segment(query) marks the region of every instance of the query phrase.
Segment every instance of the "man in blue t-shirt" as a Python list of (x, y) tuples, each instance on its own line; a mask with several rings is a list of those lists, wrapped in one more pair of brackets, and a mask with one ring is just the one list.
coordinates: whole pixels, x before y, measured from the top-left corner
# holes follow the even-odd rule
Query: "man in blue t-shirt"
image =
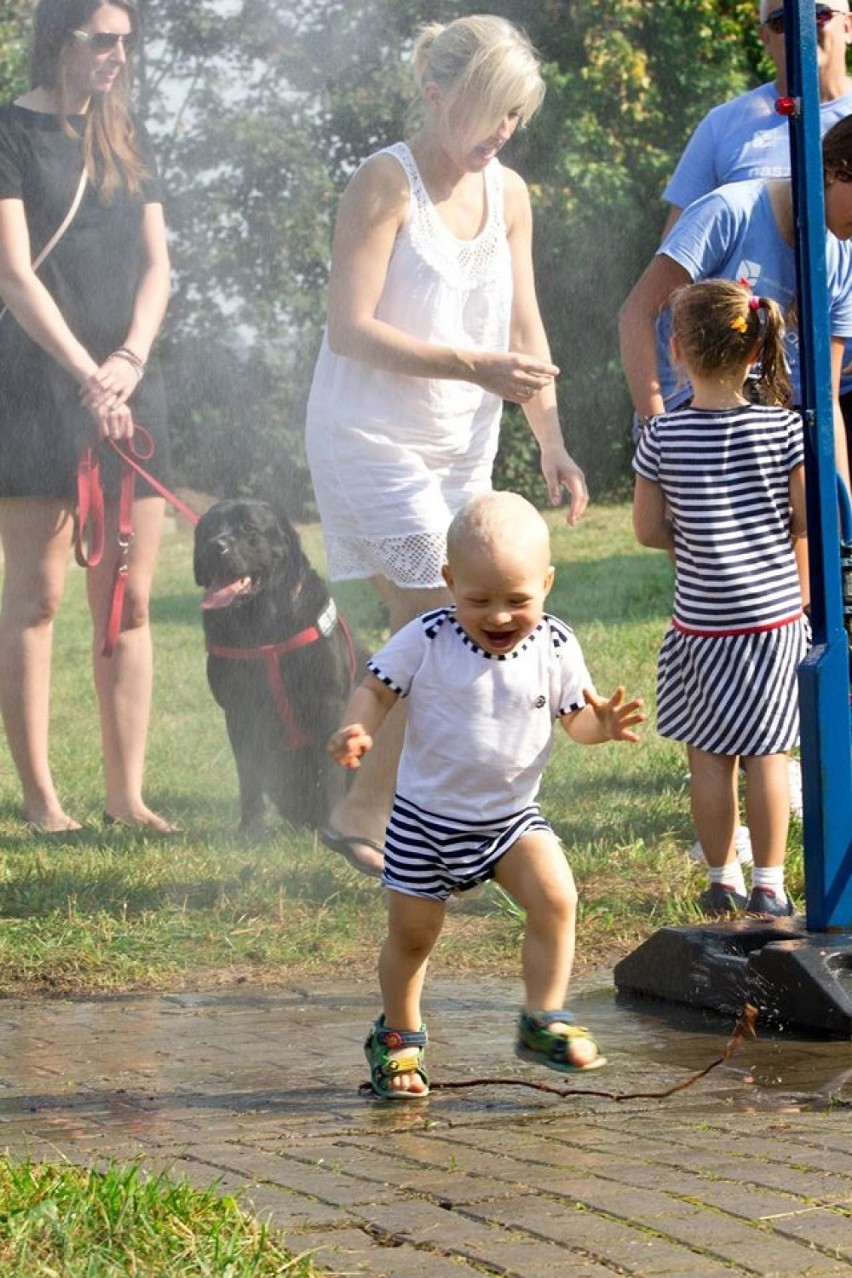
[[(788, 119), (775, 112), (776, 99), (787, 93), (783, 0), (761, 0), (758, 35), (775, 68), (775, 80), (745, 93), (710, 110), (695, 129), (662, 196), (671, 207), (664, 231), (664, 237), (687, 205), (723, 184), (745, 180), (789, 177), (791, 167)], [(819, 87), (821, 107), (821, 130), (824, 134), (837, 120), (852, 112), (852, 79), (846, 73), (846, 51), (852, 40), (852, 22), (848, 0), (833, 0), (829, 3), (816, 3)]]

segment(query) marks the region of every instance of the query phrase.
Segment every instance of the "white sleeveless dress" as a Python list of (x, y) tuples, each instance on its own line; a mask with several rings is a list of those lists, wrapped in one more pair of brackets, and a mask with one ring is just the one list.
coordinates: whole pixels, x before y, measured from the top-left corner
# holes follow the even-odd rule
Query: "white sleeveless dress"
[[(500, 398), (469, 382), (397, 375), (331, 352), (324, 336), (314, 375), (307, 411), (306, 449), (325, 539), (330, 577), (335, 580), (382, 575), (401, 587), (441, 587), (446, 532), (451, 516), (475, 494), (489, 488), (502, 407)], [(474, 240), (459, 240), (445, 228), (423, 185), (411, 151), (404, 142), (385, 149), (405, 170), (411, 189), (409, 211), (393, 249), (376, 317), (429, 344), (495, 351), (508, 349), (512, 298), (512, 269), (504, 217), (502, 168), (495, 158), (484, 170), (487, 216), (483, 229)]]

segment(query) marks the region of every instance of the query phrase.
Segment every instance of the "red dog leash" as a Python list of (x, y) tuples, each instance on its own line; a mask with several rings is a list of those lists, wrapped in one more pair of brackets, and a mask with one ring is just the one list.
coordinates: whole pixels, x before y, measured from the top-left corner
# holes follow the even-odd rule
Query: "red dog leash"
[[(117, 542), (118, 550), (102, 655), (109, 658), (113, 653), (119, 635), (129, 564), (129, 553), (133, 538), (133, 507), (136, 475), (143, 477), (158, 493), (164, 497), (194, 526), (200, 517), (143, 468), (140, 462), (150, 460), (156, 450), (153, 438), (144, 427), (136, 426), (129, 442), (130, 453), (118, 441), (106, 440), (122, 461), (122, 470), (119, 497)], [(75, 528), (75, 559), (82, 568), (94, 568), (100, 564), (105, 546), (105, 513), (100, 460), (96, 446), (89, 445), (82, 451), (77, 470), (77, 516)]]

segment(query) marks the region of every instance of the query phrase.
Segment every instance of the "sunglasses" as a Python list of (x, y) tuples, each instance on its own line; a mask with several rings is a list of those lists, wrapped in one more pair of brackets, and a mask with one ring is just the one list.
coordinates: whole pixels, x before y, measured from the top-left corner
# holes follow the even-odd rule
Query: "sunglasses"
[(125, 54), (131, 54), (137, 42), (137, 36), (135, 32), (126, 33), (98, 32), (92, 33), (79, 30), (71, 30), (69, 34), (75, 38), (87, 44), (92, 52), (96, 54), (104, 54), (114, 51), (120, 43)]
[[(816, 4), (815, 9), (816, 26), (819, 29), (827, 25), (834, 16), (847, 16), (845, 11), (836, 10), (825, 4)], [(785, 28), (784, 13), (783, 9), (779, 9), (768, 15), (764, 24), (773, 34), (783, 34)]]

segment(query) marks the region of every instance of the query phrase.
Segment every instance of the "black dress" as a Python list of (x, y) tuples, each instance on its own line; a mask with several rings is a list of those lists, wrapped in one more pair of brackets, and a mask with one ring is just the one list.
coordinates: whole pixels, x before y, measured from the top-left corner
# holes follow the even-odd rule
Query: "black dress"
[[(111, 204), (103, 204), (89, 183), (73, 220), (38, 272), (71, 330), (95, 360), (101, 361), (126, 340), (143, 265), (141, 227), (145, 204), (161, 202), (161, 192), (147, 137), (138, 122), (134, 124), (151, 173), (138, 196), (119, 191)], [(92, 419), (79, 402), (76, 380), (24, 334), (9, 311), (0, 321), (0, 496), (74, 496), (76, 463), (81, 446), (97, 437)], [(56, 116), (9, 105), (0, 108), (0, 198), (23, 199), (33, 259), (61, 223), (73, 201), (82, 169), (81, 142), (63, 131)], [(150, 358), (144, 378), (128, 403), (135, 421), (153, 435), (157, 451), (144, 467), (165, 484), (170, 483), (166, 403), (162, 375), (156, 356)], [(100, 449), (107, 492), (116, 492), (119, 465), (110, 447)], [(70, 117), (71, 126), (81, 131), (84, 117)], [(152, 491), (138, 480), (137, 495)]]

